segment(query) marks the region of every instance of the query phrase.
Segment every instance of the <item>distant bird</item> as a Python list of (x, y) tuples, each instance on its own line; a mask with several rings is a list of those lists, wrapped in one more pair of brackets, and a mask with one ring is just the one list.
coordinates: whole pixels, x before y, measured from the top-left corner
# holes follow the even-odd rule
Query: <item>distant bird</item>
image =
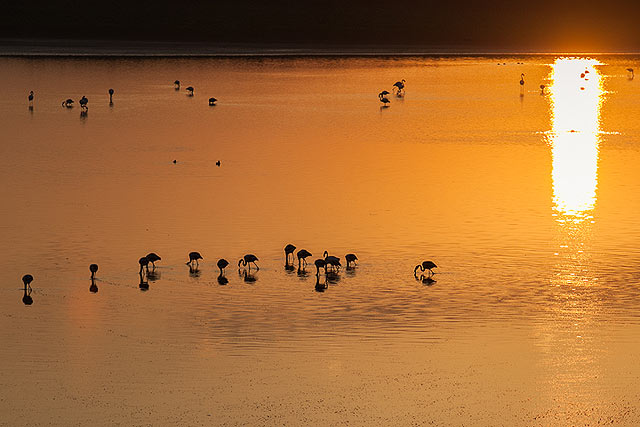
[(175, 158), (173, 161), (173, 164), (177, 164), (177, 160)]
[(197, 252), (193, 251), (195, 252), (191, 252), (188, 254), (189, 260), (190, 261), (186, 262), (186, 265), (193, 265), (193, 262), (195, 262), (197, 267), (199, 264), (198, 260), (204, 258), (199, 254), (201, 253)]
[(30, 285), (30, 284), (33, 280), (33, 277), (31, 275), (27, 274), (22, 278), (24, 285), (24, 292), (23, 296), (22, 301), (24, 305), (30, 305), (34, 302), (31, 296), (32, 289)]
[(186, 88), (186, 92), (187, 91), (189, 92), (189, 96), (193, 96), (194, 92), (194, 88), (191, 86), (190, 86)]
[(393, 90), (398, 92), (397, 93), (399, 94), (404, 91), (405, 85), (405, 79), (401, 79), (403, 80), (397, 82), (393, 84)]
[(149, 253), (146, 257), (148, 260), (148, 261), (152, 263), (154, 270), (155, 268), (155, 262), (160, 261), (161, 259), (161, 257), (157, 255), (158, 254), (151, 252), (153, 253)]
[(385, 96), (389, 94), (389, 92), (385, 91), (382, 92), (378, 94), (380, 100), (383, 104), (383, 106), (387, 106), (390, 102), (388, 98)]
[(319, 276), (320, 272), (320, 268), (324, 268), (325, 270), (325, 275), (326, 273), (326, 264), (324, 259), (316, 259), (314, 262), (317, 271), (316, 275)]
[(139, 259), (140, 271), (139, 269), (139, 274), (142, 274), (143, 270), (143, 266), (146, 270), (148, 274), (148, 267), (149, 261), (146, 257), (142, 257)]
[(524, 88), (525, 81), (524, 80), (524, 73), (521, 73), (521, 78), (519, 83), (522, 89)]
[(245, 254), (243, 258), (238, 261), (238, 267), (240, 267), (241, 263), (244, 267), (245, 266), (249, 265), (249, 270), (251, 269), (251, 265), (249, 264), (253, 263), (258, 271), (260, 269), (256, 263), (258, 259), (255, 255), (251, 254)]
[(325, 270), (327, 265), (330, 265), (338, 269), (341, 267), (341, 263), (339, 258), (334, 256), (330, 256), (327, 251), (324, 251), (323, 255), (325, 263)]
[(87, 110), (88, 110), (88, 99), (84, 96), (80, 99), (79, 103), (82, 109)]
[(112, 104), (113, 104), (113, 102), (112, 98), (114, 93), (114, 89), (110, 88), (108, 91), (109, 95), (109, 99), (110, 99), (109, 103)]
[(631, 72), (631, 76), (630, 79), (633, 79), (634, 77), (634, 69), (632, 68), (628, 68), (626, 69), (630, 74)]
[(34, 96), (34, 92), (32, 91), (31, 90), (28, 96), (29, 105), (32, 106), (33, 106)]
[(27, 274), (22, 277), (23, 284), (27, 287), (31, 288), (30, 285), (34, 279), (32, 275), (28, 274)]
[(220, 167), (221, 165), (221, 161), (219, 160), (215, 162), (216, 166)]
[(309, 257), (313, 255), (308, 251), (304, 249), (302, 249), (298, 251), (296, 255), (298, 259), (300, 269), (301, 265), (307, 265), (306, 258)]
[(355, 264), (358, 259), (356, 255), (351, 253), (345, 256), (346, 264), (346, 268), (348, 269), (350, 268), (350, 264), (353, 263)]
[(180, 82), (179, 80), (175, 80), (174, 82), (174, 86), (175, 90), (179, 90), (180, 88)]
[(217, 266), (220, 270), (220, 276), (223, 276), (224, 274), (224, 270), (229, 264), (229, 262), (225, 259), (222, 258), (218, 260), (217, 265)]
[(542, 84), (539, 86), (541, 90), (541, 95), (543, 95), (546, 93), (544, 92), (546, 87), (544, 84)]
[(209, 106), (214, 106), (217, 101), (217, 99), (213, 97), (212, 97), (210, 98), (209, 99)]
[(93, 280), (95, 277), (95, 275), (98, 270), (98, 265), (96, 264), (90, 264), (89, 268), (91, 273), (91, 279)]
[(289, 258), (291, 255), (292, 262), (293, 264), (293, 254), (297, 247), (292, 244), (287, 244), (284, 249), (286, 261), (286, 264), (289, 264)]
[(68, 108), (72, 108), (74, 103), (74, 100), (70, 98), (62, 102), (62, 106)]
[(419, 268), (423, 273), (426, 270), (430, 271), (429, 272), (429, 276), (430, 276), (435, 273), (433, 273), (432, 269), (437, 267), (436, 264), (431, 261), (423, 261), (422, 264), (417, 265), (414, 269), (414, 276)]

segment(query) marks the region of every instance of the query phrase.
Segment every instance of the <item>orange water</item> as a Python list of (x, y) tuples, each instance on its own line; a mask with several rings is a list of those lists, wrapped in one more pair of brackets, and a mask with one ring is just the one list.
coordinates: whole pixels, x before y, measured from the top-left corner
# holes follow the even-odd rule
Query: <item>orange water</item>
[[(0, 59), (1, 196), (0, 299), (0, 424), (308, 424), (444, 424), (537, 425), (611, 422), (638, 424), (640, 233), (640, 162), (639, 81), (629, 79), (626, 67), (640, 68), (632, 57), (555, 58), (550, 57), (357, 59), (344, 58), (184, 59)], [(356, 253), (361, 261), (355, 271), (342, 271), (323, 294), (315, 292), (315, 267), (302, 274), (285, 271), (283, 247), (290, 242), (314, 255)], [(148, 292), (140, 292), (137, 259), (153, 250), (163, 258)], [(438, 264), (435, 284), (427, 286), (413, 278), (413, 266), (427, 258)], [(235, 266), (244, 253), (255, 253), (260, 259), (254, 282), (246, 282)], [(403, 78), (408, 82), (404, 99), (390, 95), (391, 107), (381, 110), (376, 94)], [(33, 306), (22, 305), (21, 275), (33, 274)], [(62, 99), (88, 97), (89, 114), (59, 106)], [(184, 263), (192, 249), (203, 254), (199, 275), (191, 274)], [(227, 286), (219, 286), (215, 260), (228, 258)], [(89, 263), (98, 262), (98, 294), (89, 293)], [(29, 89), (36, 93), (33, 111), (26, 108)], [(115, 88), (113, 107), (108, 104), (109, 87)], [(188, 97), (183, 87), (195, 86), (195, 96)], [(174, 91), (173, 80), (181, 79), (183, 90)], [(207, 106), (210, 95), (219, 99), (216, 107)], [(520, 73), (526, 73), (521, 96)]]

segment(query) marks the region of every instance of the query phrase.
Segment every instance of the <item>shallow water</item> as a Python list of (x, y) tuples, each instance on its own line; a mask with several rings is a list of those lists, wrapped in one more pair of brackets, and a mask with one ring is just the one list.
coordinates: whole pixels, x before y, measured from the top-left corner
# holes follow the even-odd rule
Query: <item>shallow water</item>
[[(606, 423), (639, 424), (640, 243), (640, 124), (636, 121), (640, 88), (624, 69), (639, 66), (636, 57), (528, 57), (184, 59), (0, 58), (1, 193), (0, 302), (0, 424), (125, 424), (399, 424), (530, 425)], [(283, 247), (289, 242), (319, 255), (355, 252), (360, 260), (356, 270), (340, 272), (322, 293), (315, 292), (315, 267), (302, 274), (285, 270)], [(138, 258), (153, 250), (162, 256), (147, 292), (139, 290)], [(381, 109), (376, 94), (403, 77), (408, 82), (405, 98), (391, 97), (391, 108)], [(439, 265), (429, 287), (413, 277), (413, 266), (427, 258)], [(258, 255), (260, 270), (248, 282), (235, 266), (245, 252)], [(89, 114), (59, 106), (63, 99), (89, 97)], [(33, 274), (33, 306), (23, 306), (21, 276)], [(184, 264), (191, 250), (203, 253), (199, 274), (191, 274)], [(228, 258), (227, 285), (219, 285), (215, 260)], [(97, 293), (89, 293), (89, 263), (98, 262)], [(173, 88), (175, 78), (196, 88), (193, 98)], [(27, 109), (27, 91), (36, 91), (34, 110)], [(109, 106), (107, 88), (115, 88), (114, 104)], [(210, 95), (219, 99), (216, 107), (206, 105)], [(517, 82), (525, 72), (524, 92)]]

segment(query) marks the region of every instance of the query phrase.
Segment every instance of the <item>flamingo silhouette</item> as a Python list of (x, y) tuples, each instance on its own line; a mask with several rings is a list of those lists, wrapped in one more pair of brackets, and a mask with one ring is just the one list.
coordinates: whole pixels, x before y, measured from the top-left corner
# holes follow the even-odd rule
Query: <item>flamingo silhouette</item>
[(88, 110), (88, 99), (84, 96), (83, 95), (79, 102), (80, 105), (83, 110)]
[(174, 82), (174, 86), (175, 90), (179, 90), (180, 88), (180, 82), (179, 80), (175, 80)]
[(297, 252), (296, 257), (297, 255), (300, 270), (301, 266), (306, 266), (307, 262), (306, 263), (306, 258), (313, 255), (310, 252), (304, 249), (302, 249)]
[(324, 251), (323, 255), (325, 263), (325, 271), (327, 265), (331, 265), (333, 268), (337, 268), (338, 269), (338, 271), (341, 266), (340, 259), (337, 257), (328, 255), (328, 251)]
[(23, 276), (22, 280), (24, 285), (24, 292), (23, 296), (22, 301), (25, 305), (30, 305), (34, 302), (31, 296), (32, 289), (30, 285), (30, 284), (33, 280), (33, 276), (29, 274)]
[(68, 108), (72, 108), (74, 103), (73, 99), (69, 98), (62, 102), (62, 106)]
[(253, 263), (257, 269), (255, 270), (259, 270), (259, 266), (255, 262), (259, 260), (258, 259), (255, 255), (251, 254), (245, 254), (243, 258), (238, 261), (238, 266), (239, 268), (241, 264), (246, 267), (248, 264), (249, 266), (249, 270), (251, 269), (251, 265), (249, 264)]
[(215, 106), (215, 104), (217, 101), (217, 99), (213, 97), (209, 98), (209, 106)]
[(31, 90), (28, 96), (29, 105), (32, 106), (33, 106), (34, 96), (34, 92), (32, 91)]
[(544, 84), (542, 84), (539, 86), (541, 90), (541, 93), (539, 94), (543, 95), (546, 93), (544, 92), (546, 87)]
[(148, 267), (149, 261), (146, 257), (142, 257), (139, 259), (140, 271), (139, 269), (139, 273), (141, 276), (143, 272), (143, 268), (145, 268), (147, 273), (149, 272)]
[(109, 95), (109, 102), (111, 106), (113, 103), (113, 102), (112, 98), (114, 93), (114, 89), (110, 88), (108, 91)]
[(192, 266), (194, 262), (196, 263), (196, 267), (200, 266), (198, 260), (204, 258), (199, 254), (201, 253), (197, 252), (193, 251), (195, 252), (191, 252), (188, 254), (189, 260), (186, 264)]
[(521, 94), (525, 93), (524, 92), (524, 83), (525, 85), (524, 77), (524, 73), (521, 73), (521, 78), (519, 83), (521, 87)]
[(89, 268), (91, 273), (91, 276), (92, 282), (95, 277), (95, 275), (98, 270), (98, 265), (96, 264), (90, 264)]
[(389, 94), (389, 92), (385, 90), (386, 91), (380, 92), (378, 96), (384, 107), (388, 106), (390, 103), (389, 99), (385, 96)]
[(435, 273), (431, 270), (437, 267), (437, 265), (431, 261), (423, 261), (421, 264), (417, 265), (414, 269), (414, 275), (418, 275), (416, 273), (419, 268), (423, 273), (426, 270), (430, 271), (429, 272), (429, 277)]
[(403, 80), (397, 82), (393, 84), (393, 90), (398, 92), (396, 93), (399, 94), (404, 91), (405, 85), (405, 79), (401, 79)]
[(160, 261), (161, 259), (161, 257), (157, 255), (158, 254), (151, 252), (153, 253), (149, 253), (146, 257), (147, 258), (149, 262), (151, 262), (154, 269), (155, 269), (155, 262)]
[(293, 254), (297, 247), (292, 244), (287, 244), (284, 249), (286, 260), (285, 262), (287, 266), (289, 263), (289, 258), (291, 255), (291, 260), (293, 264)]
[(358, 259), (356, 255), (351, 253), (345, 256), (346, 264), (346, 268), (348, 269), (350, 268), (350, 264), (352, 263), (356, 264), (356, 262)]
[(320, 272), (320, 268), (324, 268), (325, 272), (325, 276), (326, 274), (326, 264), (324, 259), (316, 259), (314, 262), (316, 269), (317, 269), (316, 276), (319, 276)]
[(190, 86), (185, 89), (189, 92), (189, 96), (193, 96), (194, 92), (194, 88), (191, 86)]
[(225, 259), (222, 258), (217, 261), (217, 266), (220, 270), (220, 276), (223, 276), (224, 274), (224, 270), (229, 264), (229, 262)]
[(630, 80), (633, 80), (634, 78), (634, 69), (632, 68), (628, 68), (626, 69), (630, 74), (631, 72)]

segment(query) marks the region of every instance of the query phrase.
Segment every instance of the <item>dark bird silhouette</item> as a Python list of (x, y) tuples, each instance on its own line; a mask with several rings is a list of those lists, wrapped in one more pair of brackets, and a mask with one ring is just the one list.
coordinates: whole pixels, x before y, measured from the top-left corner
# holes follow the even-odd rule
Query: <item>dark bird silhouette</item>
[(524, 73), (521, 73), (521, 78), (519, 83), (521, 88), (521, 93), (525, 92), (524, 91), (524, 83), (525, 85), (524, 77)]
[(305, 259), (313, 255), (308, 251), (304, 249), (302, 249), (297, 252), (297, 256), (299, 265), (298, 269), (299, 268), (300, 270), (302, 266), (306, 266), (307, 263)]
[(147, 258), (149, 262), (151, 262), (154, 269), (155, 269), (155, 262), (160, 261), (161, 259), (161, 257), (157, 255), (158, 254), (151, 252), (153, 253), (149, 253), (146, 257)]
[(217, 167), (220, 167), (221, 165), (221, 161), (219, 160), (217, 161), (215, 162), (217, 163), (215, 163)]
[(341, 267), (341, 263), (339, 258), (334, 256), (330, 256), (327, 251), (324, 251), (323, 255), (324, 257), (325, 265), (325, 269), (326, 271), (326, 266), (330, 265), (333, 268), (339, 269)]
[(186, 265), (193, 265), (194, 261), (196, 264), (196, 266), (199, 266), (199, 264), (198, 260), (203, 259), (199, 252), (194, 252), (196, 251), (192, 252), (191, 252), (188, 254), (189, 260), (190, 261), (186, 262)]
[(28, 274), (27, 274), (22, 277), (23, 284), (27, 287), (31, 288), (30, 284), (32, 283), (34, 279), (32, 275)]
[(209, 106), (215, 106), (217, 101), (217, 99), (213, 97), (212, 97), (210, 98), (209, 99)]
[(242, 266), (241, 265), (245, 266), (249, 265), (249, 270), (251, 269), (251, 265), (249, 264), (253, 263), (258, 271), (260, 269), (256, 263), (258, 259), (255, 255), (251, 254), (245, 254), (243, 258), (238, 261), (238, 267)]
[(545, 95), (545, 90), (546, 86), (543, 84), (540, 85), (541, 93), (539, 94), (544, 95)]
[(24, 286), (22, 301), (24, 305), (30, 305), (34, 302), (31, 296), (32, 289), (30, 285), (33, 279), (34, 278), (30, 275), (26, 275), (22, 278)]
[(108, 91), (109, 95), (109, 102), (111, 106), (113, 103), (113, 99), (114, 89), (110, 88)]
[(139, 272), (141, 275), (143, 272), (143, 267), (145, 268), (147, 273), (148, 273), (149, 270), (148, 269), (149, 260), (145, 257), (141, 257), (139, 260), (140, 269)]
[(91, 273), (91, 279), (93, 280), (95, 277), (95, 275), (98, 270), (98, 265), (96, 264), (90, 264), (89, 268)]
[(326, 264), (324, 259), (316, 259), (314, 262), (315, 266), (317, 270), (316, 275), (319, 276), (320, 272), (320, 268), (324, 268), (325, 270), (325, 276), (326, 274)]
[(432, 269), (437, 267), (437, 265), (431, 261), (423, 261), (422, 264), (417, 265), (414, 269), (414, 275), (416, 275), (418, 269), (419, 269), (423, 272), (426, 270), (430, 271), (429, 272), (429, 276), (433, 275), (434, 273)]
[(68, 108), (72, 108), (74, 103), (74, 100), (70, 98), (62, 102), (62, 106)]
[(84, 96), (80, 99), (79, 103), (82, 109), (84, 110), (88, 110), (88, 99)]
[(174, 82), (174, 86), (175, 90), (179, 90), (180, 88), (180, 82), (179, 80), (175, 80)]
[(297, 247), (292, 244), (287, 244), (284, 249), (285, 255), (285, 261), (286, 265), (289, 265), (289, 259), (291, 255), (291, 262), (293, 265), (293, 254)]
[(356, 264), (356, 262), (358, 259), (356, 255), (351, 253), (345, 256), (346, 264), (346, 268), (348, 269), (350, 268), (350, 264), (352, 263)]
[(217, 266), (220, 270), (220, 276), (223, 276), (224, 274), (224, 270), (229, 264), (229, 262), (225, 259), (222, 258), (218, 260), (217, 265)]
[(194, 92), (194, 88), (191, 86), (190, 86), (186, 88), (186, 92), (187, 91), (189, 92), (189, 96), (193, 96)]
[(32, 91), (29, 92), (28, 98), (29, 106), (33, 106), (34, 96), (34, 92)]
[(382, 91), (384, 92), (379, 93), (378, 97), (379, 95), (380, 102), (382, 102), (383, 106), (387, 107), (389, 103), (390, 105), (390, 102), (388, 98), (385, 96), (390, 93), (386, 91)]
[(626, 70), (631, 74), (630, 79), (630, 80), (634, 79), (634, 69), (632, 68), (627, 68)]
[(405, 85), (405, 79), (401, 79), (403, 80), (397, 82), (393, 84), (393, 90), (395, 91), (399, 94), (404, 91)]
[(142, 291), (146, 291), (150, 288), (149, 287), (148, 281), (145, 281), (144, 278), (142, 271), (142, 268), (141, 271), (139, 273), (140, 280), (139, 285), (140, 290)]

